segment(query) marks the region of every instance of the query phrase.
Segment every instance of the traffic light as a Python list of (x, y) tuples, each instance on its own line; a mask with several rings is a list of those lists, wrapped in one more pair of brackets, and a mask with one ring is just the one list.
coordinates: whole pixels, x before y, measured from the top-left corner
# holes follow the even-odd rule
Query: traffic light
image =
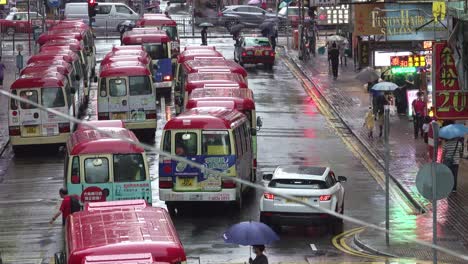
[(96, 0), (88, 0), (88, 11), (89, 17), (95, 17), (96, 15), (96, 7), (98, 6), (98, 2), (97, 4)]

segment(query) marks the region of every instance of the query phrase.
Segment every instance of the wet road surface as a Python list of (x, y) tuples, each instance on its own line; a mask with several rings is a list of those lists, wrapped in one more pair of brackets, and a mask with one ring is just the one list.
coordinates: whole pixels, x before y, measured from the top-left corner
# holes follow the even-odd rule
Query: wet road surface
[[(337, 175), (348, 176), (348, 182), (344, 184), (346, 189), (345, 214), (379, 224), (383, 219), (384, 207), (383, 192), (360, 162), (345, 146), (337, 135), (334, 126), (319, 112), (315, 102), (311, 100), (295, 77), (282, 60), (277, 60), (273, 70), (265, 70), (263, 66), (245, 65), (249, 75), (249, 87), (254, 91), (258, 116), (263, 117), (263, 126), (258, 135), (258, 145), (259, 181), (262, 172), (271, 171), (278, 165), (289, 164), (331, 166)], [(63, 152), (57, 152), (56, 148), (36, 148), (16, 157), (9, 147), (0, 159), (0, 234), (0, 248), (5, 263), (48, 263), (54, 252), (59, 251), (62, 246), (62, 228), (59, 221), (52, 225), (47, 224), (59, 206), (58, 189), (63, 186)], [(182, 242), (190, 259), (189, 263), (218, 263), (236, 263), (247, 261), (250, 248), (224, 244), (221, 235), (229, 226), (238, 222), (259, 219), (258, 203), (261, 193), (251, 189), (244, 201), (245, 206), (240, 213), (224, 204), (191, 204), (180, 209), (178, 213), (173, 219)], [(280, 235), (281, 240), (268, 247), (267, 252), (271, 262), (286, 261), (305, 261), (308, 257), (313, 261), (322, 262), (365, 261), (362, 257), (346, 255), (333, 246), (331, 241), (333, 236), (326, 228), (318, 226), (306, 228), (285, 227)], [(231, 39), (218, 39), (214, 44), (228, 59), (233, 57), (233, 44)], [(157, 198), (157, 154), (149, 153), (154, 194), (153, 199)], [(98, 59), (103, 57), (116, 42), (97, 41)], [(163, 98), (163, 112), (171, 110), (169, 98)], [(158, 129), (165, 124), (164, 113), (159, 113)], [(349, 230), (356, 226), (345, 223), (344, 229)], [(313, 243), (319, 250), (320, 254), (310, 248)], [(182, 45), (189, 44), (195, 40), (183, 40)], [(157, 131), (156, 147), (159, 142), (160, 130)], [(88, 112), (93, 114), (93, 104)]]

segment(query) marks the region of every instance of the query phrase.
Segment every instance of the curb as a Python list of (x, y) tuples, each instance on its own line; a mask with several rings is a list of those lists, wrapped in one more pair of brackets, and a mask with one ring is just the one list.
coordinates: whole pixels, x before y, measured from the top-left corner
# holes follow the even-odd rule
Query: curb
[[(382, 256), (387, 257), (395, 258), (399, 258), (399, 257), (382, 251), (375, 249), (364, 242), (362, 240), (360, 236), (360, 233), (356, 233), (353, 237), (353, 242), (360, 248), (373, 254)], [(368, 229), (366, 229), (362, 232), (364, 232)]]
[[(283, 46), (285, 53), (285, 57), (292, 63), (302, 72), (306, 79), (310, 81), (315, 89), (326, 102), (336, 115), (351, 133), (364, 147), (372, 156), (380, 166), (383, 169), (385, 169), (383, 164), (379, 160), (375, 153), (369, 149), (365, 143), (349, 126), (344, 120), (334, 106), (329, 101), (319, 89), (315, 88), (320, 86), (314, 81), (303, 71), (303, 67), (300, 65), (293, 59), (288, 54), (290, 49), (285, 46)], [(429, 210), (425, 206), (421, 205), (403, 186), (390, 172), (389, 174), (391, 179), (402, 192), (411, 203), (420, 213), (425, 213)]]

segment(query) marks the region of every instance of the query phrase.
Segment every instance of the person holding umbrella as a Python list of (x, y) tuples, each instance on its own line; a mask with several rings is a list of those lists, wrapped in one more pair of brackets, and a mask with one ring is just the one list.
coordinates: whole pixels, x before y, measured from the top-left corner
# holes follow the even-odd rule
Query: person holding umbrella
[(255, 259), (249, 258), (249, 264), (268, 264), (268, 260), (266, 256), (263, 253), (265, 249), (265, 246), (263, 245), (253, 245), (253, 252), (254, 252), (256, 256)]
[(200, 45), (204, 46), (207, 46), (207, 31), (208, 27), (206, 26), (204, 26), (201, 31), (201, 38), (202, 44)]

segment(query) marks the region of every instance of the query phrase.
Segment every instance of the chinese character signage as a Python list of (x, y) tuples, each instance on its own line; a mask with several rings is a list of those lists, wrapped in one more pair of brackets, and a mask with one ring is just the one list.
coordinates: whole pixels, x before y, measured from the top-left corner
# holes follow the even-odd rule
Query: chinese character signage
[(334, 6), (336, 5), (336, 1), (334, 0), (314, 0), (309, 2), (313, 5), (311, 6)]
[(369, 61), (370, 57), (369, 50), (369, 42), (361, 42), (359, 46), (359, 64), (361, 67), (368, 66), (369, 66)]
[(426, 66), (426, 62), (425, 55), (410, 55), (408, 56), (391, 56), (390, 59), (390, 65), (393, 67), (424, 67)]
[(450, 119), (468, 119), (468, 109), (467, 105), (468, 97), (468, 92), (461, 90), (458, 81), (458, 76), (456, 67), (454, 61), (452, 49), (447, 44), (447, 42), (436, 42), (433, 47), (434, 76), (434, 87), (433, 91), (434, 105), (434, 112), (436, 117), (443, 120)]

